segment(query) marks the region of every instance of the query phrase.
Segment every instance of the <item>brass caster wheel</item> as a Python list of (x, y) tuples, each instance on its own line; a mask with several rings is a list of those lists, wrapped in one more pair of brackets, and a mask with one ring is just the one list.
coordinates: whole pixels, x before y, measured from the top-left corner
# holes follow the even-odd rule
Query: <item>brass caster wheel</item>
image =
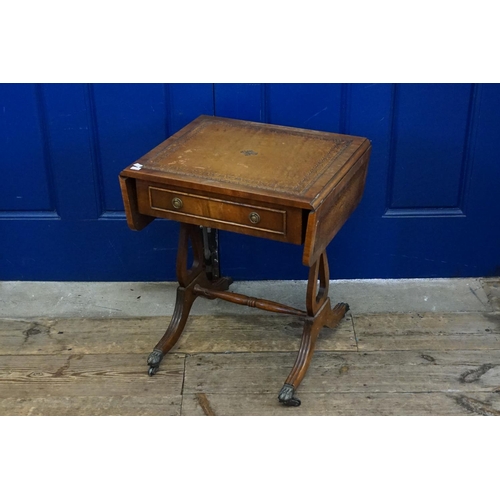
[(291, 398), (290, 400), (286, 401), (282, 401), (282, 403), (284, 406), (297, 407), (301, 405), (301, 401), (297, 398)]
[(154, 349), (152, 353), (149, 356), (147, 362), (150, 367), (148, 372), (149, 376), (152, 376), (158, 371), (160, 363), (163, 357), (163, 353), (160, 350)]
[(290, 384), (284, 384), (284, 385), (278, 397), (280, 403), (287, 406), (297, 407), (301, 405), (301, 401), (298, 398), (294, 397), (295, 388)]

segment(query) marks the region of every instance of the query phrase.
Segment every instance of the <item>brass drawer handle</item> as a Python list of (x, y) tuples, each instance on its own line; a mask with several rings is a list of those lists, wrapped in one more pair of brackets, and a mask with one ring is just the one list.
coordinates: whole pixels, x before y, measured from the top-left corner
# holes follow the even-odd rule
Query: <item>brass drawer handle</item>
[(251, 212), (249, 215), (249, 219), (251, 223), (255, 224), (259, 223), (261, 219), (259, 214), (255, 212)]
[(175, 209), (180, 209), (183, 207), (183, 203), (181, 199), (176, 197), (172, 199), (172, 204)]

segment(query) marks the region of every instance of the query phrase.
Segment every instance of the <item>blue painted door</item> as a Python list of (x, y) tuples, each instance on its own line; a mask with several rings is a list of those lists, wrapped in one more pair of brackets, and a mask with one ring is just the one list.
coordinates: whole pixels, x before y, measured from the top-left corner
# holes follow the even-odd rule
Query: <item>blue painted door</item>
[[(178, 223), (159, 219), (139, 233), (130, 231), (126, 225), (117, 177), (120, 170), (199, 115), (208, 114), (365, 136), (374, 142), (363, 201), (328, 248), (333, 278), (375, 278), (500, 275), (500, 168), (496, 152), (500, 136), (500, 85), (429, 85), (300, 84), (46, 85), (0, 85), (0, 172), (0, 280), (174, 280)], [(220, 233), (222, 270), (237, 279), (305, 279), (307, 270), (301, 265), (301, 247), (228, 233)]]

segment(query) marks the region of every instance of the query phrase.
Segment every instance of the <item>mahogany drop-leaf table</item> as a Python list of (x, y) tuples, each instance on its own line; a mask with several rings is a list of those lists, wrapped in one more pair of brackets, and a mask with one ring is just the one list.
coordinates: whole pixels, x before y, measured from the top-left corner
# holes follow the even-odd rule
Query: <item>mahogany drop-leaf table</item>
[[(294, 394), (305, 375), (312, 358), (316, 340), (322, 327), (334, 328), (344, 316), (350, 306), (342, 302), (332, 308), (328, 297), (329, 275), (326, 247), (357, 206), (363, 193), (371, 147), (370, 140), (360, 137), (208, 116), (200, 116), (185, 127), (122, 171), (119, 176), (128, 224), (131, 229), (141, 230), (157, 217), (171, 219), (181, 223), (176, 270), (179, 284), (174, 312), (167, 330), (148, 358), (149, 375), (156, 373), (163, 357), (177, 342), (186, 323), (192, 304), (197, 297), (216, 298), (273, 312), (285, 313), (303, 317), (304, 323), (302, 338), (296, 361), (278, 396), (279, 401), (288, 406), (297, 406), (301, 403)], [(310, 268), (304, 311), (264, 299), (250, 297), (228, 291), (232, 279), (219, 275), (217, 230), (225, 230), (304, 246), (302, 263)], [(188, 263), (189, 244), (192, 249), (192, 265)]]

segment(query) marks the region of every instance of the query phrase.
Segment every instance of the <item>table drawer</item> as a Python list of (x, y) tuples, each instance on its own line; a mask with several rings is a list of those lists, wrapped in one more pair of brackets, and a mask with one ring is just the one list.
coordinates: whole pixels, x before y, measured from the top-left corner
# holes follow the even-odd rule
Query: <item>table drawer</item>
[[(165, 187), (138, 180), (137, 184), (138, 198), (138, 208), (141, 213), (205, 226), (250, 234), (260, 234), (264, 237), (273, 237), (285, 241), (296, 242), (297, 236), (301, 231), (301, 216), (300, 211), (291, 211), (278, 207), (274, 208), (255, 203), (248, 203), (218, 198), (217, 195), (211, 196), (192, 193), (176, 188)], [(294, 229), (287, 235), (291, 216)]]

